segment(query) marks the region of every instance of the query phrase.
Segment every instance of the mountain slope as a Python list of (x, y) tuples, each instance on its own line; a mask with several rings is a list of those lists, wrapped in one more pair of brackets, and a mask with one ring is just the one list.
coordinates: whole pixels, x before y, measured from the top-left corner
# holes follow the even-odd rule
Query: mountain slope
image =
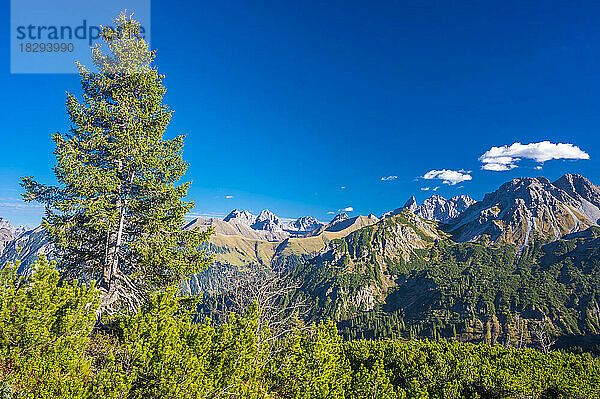
[(448, 222), (449, 226), (448, 230), (456, 241), (461, 242), (479, 240), (489, 241), (498, 244), (514, 244), (521, 247), (532, 243), (535, 239), (556, 240), (566, 234), (584, 230), (591, 226), (595, 226), (600, 218), (600, 209), (590, 202), (577, 194), (570, 194), (559, 186), (566, 187), (563, 183), (569, 178), (559, 179), (558, 186), (551, 183), (547, 178), (539, 178), (518, 178), (504, 184), (493, 193), (485, 195), (484, 199), (469, 207), (458, 217)]
[(49, 244), (42, 226), (38, 226), (36, 229), (27, 231), (15, 238), (7, 244), (0, 256), (0, 264), (2, 268), (7, 262), (14, 262), (17, 260), (21, 260), (21, 270), (23, 270), (27, 267), (35, 262), (41, 254), (47, 255), (49, 259), (53, 259), (52, 253), (53, 251), (53, 246)]
[(559, 347), (583, 346), (600, 348), (600, 228), (592, 227), (582, 232), (570, 234), (552, 243), (531, 245), (522, 251), (513, 245), (490, 247), (474, 242), (456, 243), (449, 239), (432, 224), (406, 212), (355, 232), (340, 240), (334, 240), (319, 255), (296, 268), (295, 276), (301, 284), (300, 296), (310, 299), (313, 308), (308, 320), (314, 321), (331, 318), (337, 321), (339, 330), (346, 338), (443, 338), (474, 342), (500, 343), (515, 346), (536, 346), (539, 331), (557, 338)]
[(422, 219), (406, 210), (398, 215), (384, 219), (374, 224), (360, 229), (342, 238), (332, 241), (314, 258), (298, 266), (293, 275), (301, 282), (301, 292), (316, 302), (315, 312), (312, 317), (320, 318), (329, 317), (339, 320), (354, 316), (361, 311), (368, 311), (384, 299), (388, 288), (396, 285), (394, 273), (398, 265), (404, 264), (413, 258), (415, 252), (428, 248), (434, 241), (446, 237), (436, 229), (436, 223)]

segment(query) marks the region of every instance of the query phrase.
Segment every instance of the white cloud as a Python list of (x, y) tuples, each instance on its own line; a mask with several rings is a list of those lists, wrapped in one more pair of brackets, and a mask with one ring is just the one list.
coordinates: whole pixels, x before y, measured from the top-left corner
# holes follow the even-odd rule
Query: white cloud
[(513, 164), (507, 165), (499, 163), (489, 163), (487, 164), (483, 164), (482, 167), (483, 170), (494, 171), (507, 171), (515, 168), (518, 166)]
[(430, 187), (423, 187), (419, 190), (424, 191), (429, 191), (430, 189)]
[(338, 212), (353, 212), (354, 210), (354, 208), (350, 206), (342, 209), (338, 209)]
[(439, 186), (436, 187), (431, 190), (436, 191), (439, 189)]
[(328, 211), (327, 214), (328, 214), (332, 215), (336, 213), (332, 211)]
[(427, 180), (437, 179), (442, 180), (443, 184), (453, 185), (465, 181), (473, 180), (469, 171), (461, 170), (457, 171), (442, 169), (444, 170), (432, 170), (426, 173), (423, 178)]
[(347, 188), (345, 186), (341, 186), (340, 189), (344, 190)]
[(534, 168), (537, 170), (542, 170), (543, 167), (540, 165), (539, 165)]
[(381, 181), (390, 181), (394, 180), (398, 178), (398, 176), (393, 175), (389, 175), (391, 176), (381, 177)]
[(224, 197), (227, 199), (231, 199), (235, 198), (231, 195), (228, 195)]
[(493, 171), (507, 171), (518, 167), (517, 163), (522, 159), (531, 159), (540, 163), (555, 159), (590, 159), (589, 155), (578, 147), (572, 144), (566, 143), (552, 143), (549, 141), (541, 141), (543, 142), (524, 144), (518, 143), (514, 143), (510, 146), (493, 147), (482, 155), (479, 159), (482, 163), (482, 169)]

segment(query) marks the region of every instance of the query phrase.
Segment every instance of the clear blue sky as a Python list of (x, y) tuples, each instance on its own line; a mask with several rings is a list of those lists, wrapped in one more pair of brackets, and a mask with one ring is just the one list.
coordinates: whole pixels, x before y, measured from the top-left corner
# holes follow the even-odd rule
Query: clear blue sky
[[(425, 1), (403, 2), (305, 2), (271, 1), (182, 2), (156, 0), (152, 2), (152, 47), (158, 49), (157, 66), (166, 75), (167, 103), (176, 111), (167, 136), (188, 133), (184, 155), (191, 164), (186, 177), (194, 181), (188, 197), (196, 202), (195, 213), (222, 215), (237, 207), (257, 212), (266, 207), (283, 217), (310, 215), (326, 221), (341, 208), (354, 207), (352, 214), (379, 214), (400, 206), (414, 193), (419, 202), (436, 191), (446, 197), (467, 193), (477, 199), (514, 177), (543, 175), (553, 180), (565, 173), (581, 173), (600, 185), (599, 139), (600, 115), (600, 3), (596, 2)], [(10, 75), (8, 35), (1, 43), (2, 117), (2, 155), (0, 159), (0, 215), (16, 223), (38, 224), (42, 209), (20, 205), (18, 176), (31, 175), (52, 183), (53, 147), (49, 134), (68, 128), (64, 104), (66, 91), (79, 92), (78, 75)], [(545, 142), (577, 145), (590, 159), (547, 161), (542, 165), (532, 159), (515, 160), (506, 171), (482, 170), (481, 156), (493, 146)], [(430, 170), (470, 171), (471, 179), (453, 185), (421, 178)], [(2, 12), (8, 22), (10, 6), (3, 1)]]

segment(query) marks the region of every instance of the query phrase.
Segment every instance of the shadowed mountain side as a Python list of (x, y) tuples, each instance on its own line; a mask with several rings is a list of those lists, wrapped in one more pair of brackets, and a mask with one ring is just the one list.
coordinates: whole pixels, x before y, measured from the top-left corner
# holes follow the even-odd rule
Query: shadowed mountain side
[(37, 260), (41, 254), (45, 254), (51, 260), (54, 258), (53, 253), (53, 245), (48, 242), (42, 226), (38, 226), (36, 229), (27, 231), (8, 243), (1, 254), (0, 259), (0, 268), (4, 266), (7, 262), (14, 262), (20, 259), (21, 263), (20, 271), (26, 270), (26, 268)]
[(310, 235), (318, 235), (326, 232), (330, 233), (331, 232), (343, 232), (349, 229), (352, 230), (348, 232), (348, 233), (357, 229), (371, 225), (376, 223), (380, 220), (373, 215), (363, 216), (362, 215), (352, 218), (346, 218), (348, 219), (340, 218), (338, 214), (332, 222), (312, 232)]

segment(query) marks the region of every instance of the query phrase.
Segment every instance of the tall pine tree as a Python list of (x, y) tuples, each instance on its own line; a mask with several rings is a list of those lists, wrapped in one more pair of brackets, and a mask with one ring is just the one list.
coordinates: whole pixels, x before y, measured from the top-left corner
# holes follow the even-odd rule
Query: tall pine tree
[(103, 38), (109, 51), (104, 55), (101, 46), (92, 47), (92, 58), (98, 72), (91, 72), (78, 63), (83, 93), (81, 100), (68, 92), (66, 105), (71, 124), (69, 133), (51, 135), (55, 145), (56, 164), (54, 170), (59, 186), (42, 185), (30, 177), (22, 178), (26, 201), (38, 201), (47, 205), (43, 225), (51, 242), (56, 244), (56, 255), (64, 278), (96, 279), (101, 292), (101, 309), (110, 312), (125, 308), (136, 311), (149, 292), (177, 282), (186, 276), (202, 269), (209, 262), (197, 247), (208, 238), (208, 233), (183, 230), (184, 216), (193, 206), (193, 202), (184, 201), (190, 183), (179, 183), (188, 166), (182, 159), (183, 135), (167, 141), (163, 136), (173, 113), (163, 102), (165, 88), (153, 62), (155, 54), (141, 36), (139, 23), (122, 13), (115, 21), (116, 29), (104, 28)]

